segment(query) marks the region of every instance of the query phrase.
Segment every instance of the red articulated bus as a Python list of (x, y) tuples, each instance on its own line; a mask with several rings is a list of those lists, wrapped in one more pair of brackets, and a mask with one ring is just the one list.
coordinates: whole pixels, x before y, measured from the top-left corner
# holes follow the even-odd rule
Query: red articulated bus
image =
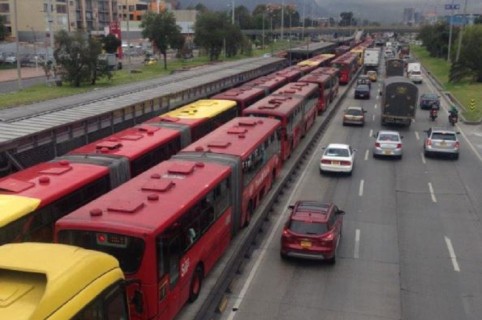
[(172, 320), (187, 301), (194, 301), (200, 293), (202, 281), (228, 247), (235, 232), (249, 220), (256, 204), (268, 190), (281, 169), (279, 134), (279, 120), (241, 117), (231, 121), (194, 143), (172, 158), (157, 165), (115, 189), (60, 219), (56, 224), (56, 241), (105, 252), (117, 258), (127, 279), (133, 281), (128, 290), (132, 318)]
[(303, 73), (301, 69), (302, 68), (298, 68), (295, 66), (291, 66), (276, 72), (273, 74), (278, 75), (284, 77), (287, 79), (287, 82), (292, 82), (297, 81), (302, 75), (303, 77)]
[(339, 84), (347, 84), (351, 81), (355, 74), (358, 68), (357, 55), (350, 52), (348, 52), (336, 58), (331, 62), (331, 66), (339, 70)]
[(308, 131), (313, 125), (316, 119), (317, 113), (321, 103), (319, 92), (318, 85), (313, 83), (299, 82), (295, 82), (286, 85), (283, 87), (275, 91), (271, 96), (299, 97), (303, 99), (302, 106), (303, 125), (302, 130), (302, 137), (304, 137)]
[(111, 136), (74, 150), (49, 162), (40, 164), (12, 174), (0, 180), (0, 244), (12, 242), (27, 241), (51, 242), (53, 238), (53, 228), (56, 220), (92, 200), (125, 182), (156, 164), (169, 158), (197, 138), (235, 117), (237, 113), (236, 102), (223, 100), (200, 100), (175, 110), (151, 121), (116, 133)]
[[(274, 94), (267, 97), (247, 108), (243, 112), (244, 116), (271, 118), (279, 120), (281, 124), (281, 156), (283, 161), (287, 160), (298, 145), (305, 132), (306, 125), (304, 111), (305, 105), (308, 112), (313, 109), (316, 117), (316, 102), (318, 95), (318, 90), (316, 84), (299, 83), (306, 86), (305, 92), (300, 92), (299, 88), (296, 89), (299, 95), (294, 94), (292, 89), (290, 94)], [(290, 87), (290, 84), (280, 89), (281, 92), (285, 88)]]
[(229, 89), (213, 96), (210, 98), (220, 100), (224, 99), (227, 100), (236, 101), (238, 109), (238, 115), (241, 115), (242, 111), (247, 107), (257, 101), (263, 98), (267, 95), (265, 89), (260, 87), (250, 86), (241, 86), (241, 87)]
[(279, 174), (282, 166), (280, 136), (279, 138), (280, 120), (254, 117), (238, 117), (180, 151), (174, 158), (179, 159), (189, 159), (201, 161), (214, 161), (222, 163), (231, 163), (241, 175), (236, 178), (242, 185), (235, 197), (241, 201), (240, 212), (233, 215), (237, 217), (233, 222), (235, 230), (248, 224), (255, 210), (264, 196), (270, 189), (275, 179)]
[(233, 168), (228, 164), (170, 159), (161, 163), (127, 182), (121, 186), (58, 220), (56, 224), (56, 241), (104, 252), (117, 258), (127, 280), (131, 280), (135, 283), (127, 288), (130, 305), (130, 314), (133, 319), (173, 319), (185, 303), (196, 299), (200, 291), (203, 279), (209, 272), (224, 252), (231, 242), (234, 205), (232, 194), (239, 185), (232, 178)]
[(314, 75), (319, 74), (324, 74), (329, 75), (331, 80), (329, 81), (331, 82), (330, 87), (331, 87), (330, 94), (330, 103), (335, 99), (339, 92), (339, 71), (337, 68), (329, 67), (322, 67), (317, 69), (316, 69), (310, 74)]
[(298, 82), (303, 83), (312, 83), (317, 85), (318, 89), (319, 100), (317, 106), (317, 113), (318, 115), (325, 111), (330, 103), (332, 98), (334, 95), (332, 91), (334, 90), (333, 81), (333, 77), (327, 74), (320, 73), (311, 73), (301, 78), (300, 78)]

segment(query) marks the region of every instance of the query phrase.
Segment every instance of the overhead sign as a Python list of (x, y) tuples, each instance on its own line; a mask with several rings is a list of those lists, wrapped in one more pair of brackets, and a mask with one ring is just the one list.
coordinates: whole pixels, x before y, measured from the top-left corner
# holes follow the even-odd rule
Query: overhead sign
[(460, 8), (460, 4), (445, 4), (445, 10), (459, 10)]

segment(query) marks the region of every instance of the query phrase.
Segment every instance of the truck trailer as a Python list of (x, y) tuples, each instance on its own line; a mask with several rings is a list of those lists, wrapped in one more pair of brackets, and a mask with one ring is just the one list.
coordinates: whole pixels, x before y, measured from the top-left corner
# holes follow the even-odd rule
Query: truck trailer
[(381, 95), (382, 96), (381, 103), (381, 124), (384, 125), (399, 124), (409, 126), (415, 118), (418, 100), (418, 87), (408, 79), (402, 76), (394, 76), (384, 80)]
[(374, 70), (377, 71), (379, 66), (380, 60), (381, 52), (380, 48), (368, 48), (366, 49), (365, 49), (363, 61), (364, 61), (364, 71)]

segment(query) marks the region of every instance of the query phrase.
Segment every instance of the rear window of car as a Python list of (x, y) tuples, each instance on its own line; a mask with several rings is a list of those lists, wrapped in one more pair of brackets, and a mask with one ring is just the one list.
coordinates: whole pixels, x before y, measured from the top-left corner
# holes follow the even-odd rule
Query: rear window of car
[(399, 141), (398, 137), (397, 135), (389, 134), (381, 134), (378, 139), (378, 140), (383, 141)]
[(455, 141), (456, 139), (456, 135), (451, 133), (440, 133), (434, 132), (432, 135), (432, 139), (435, 140), (442, 140)]
[(348, 109), (346, 112), (346, 114), (351, 115), (361, 115), (364, 113), (361, 110), (357, 109)]
[(349, 153), (347, 149), (335, 148), (330, 148), (326, 150), (325, 153), (326, 156), (333, 156), (348, 157), (349, 155)]
[(308, 222), (303, 221), (291, 220), (290, 226), (290, 230), (295, 233), (299, 234), (310, 235), (321, 235), (327, 232), (328, 231), (327, 224), (318, 222), (314, 223)]

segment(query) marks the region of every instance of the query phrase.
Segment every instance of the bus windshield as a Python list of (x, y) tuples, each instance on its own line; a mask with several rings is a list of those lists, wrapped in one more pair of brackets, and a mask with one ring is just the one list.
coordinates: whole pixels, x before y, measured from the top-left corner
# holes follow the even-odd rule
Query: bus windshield
[(119, 262), (121, 268), (125, 274), (132, 274), (137, 272), (141, 264), (145, 249), (145, 243), (142, 239), (118, 234), (80, 230), (62, 230), (59, 234), (59, 243), (76, 245), (85, 248), (103, 252), (114, 256)]

